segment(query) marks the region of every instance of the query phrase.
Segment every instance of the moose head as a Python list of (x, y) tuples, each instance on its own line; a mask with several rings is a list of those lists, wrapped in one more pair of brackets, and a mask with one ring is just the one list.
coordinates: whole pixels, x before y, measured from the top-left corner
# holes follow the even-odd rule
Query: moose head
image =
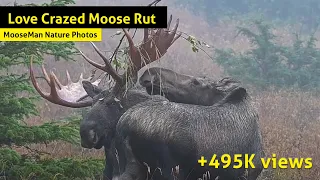
[[(130, 61), (128, 67), (123, 74), (119, 74), (111, 64), (108, 58), (104, 56), (95, 44), (90, 42), (94, 49), (104, 62), (104, 64), (99, 64), (90, 59), (80, 50), (79, 51), (83, 58), (93, 66), (109, 74), (114, 79), (115, 83), (111, 90), (98, 88), (101, 79), (91, 82), (92, 78), (84, 79), (81, 73), (78, 83), (74, 83), (70, 79), (69, 73), (67, 71), (68, 83), (63, 85), (52, 71), (49, 75), (42, 65), (42, 71), (50, 88), (50, 93), (43, 92), (36, 81), (33, 70), (32, 59), (30, 65), (30, 76), (33, 85), (39, 94), (45, 99), (55, 104), (73, 108), (79, 108), (91, 106), (91, 109), (82, 121), (80, 125), (81, 145), (86, 148), (100, 148), (104, 145), (108, 144), (112, 138), (115, 131), (116, 123), (129, 105), (122, 100), (128, 96), (127, 87), (130, 86), (128, 79), (130, 78), (136, 80), (138, 72), (141, 68), (150, 63), (159, 59), (166, 53), (168, 49), (181, 35), (181, 32), (176, 36), (179, 23), (178, 18), (174, 29), (170, 32), (170, 26), (172, 19), (171, 14), (167, 28), (153, 30), (148, 28), (144, 29), (144, 35), (142, 44), (135, 46), (132, 37), (126, 29), (122, 29), (129, 45), (129, 56)], [(135, 99), (141, 101), (146, 99), (148, 94), (144, 95), (139, 92), (130, 97), (130, 102)], [(92, 97), (88, 100), (82, 100), (87, 96)]]

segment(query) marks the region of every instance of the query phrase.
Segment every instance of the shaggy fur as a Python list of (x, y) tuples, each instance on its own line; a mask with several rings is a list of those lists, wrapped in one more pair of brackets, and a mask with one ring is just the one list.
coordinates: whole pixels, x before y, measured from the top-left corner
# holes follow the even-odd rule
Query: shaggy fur
[[(171, 167), (164, 166), (159, 168), (166, 172), (178, 164), (185, 173), (183, 179), (189, 179), (193, 180), (201, 177), (208, 170), (213, 178), (217, 176), (223, 180), (236, 180), (240, 178), (251, 180), (256, 180), (262, 169), (260, 158), (264, 156), (261, 140), (261, 134), (258, 125), (258, 115), (250, 103), (250, 99), (245, 89), (241, 87), (235, 87), (227, 96), (218, 103), (211, 106), (204, 106), (176, 103), (165, 101), (154, 101), (152, 100), (141, 103), (127, 110), (121, 117), (117, 126), (118, 138), (122, 140), (126, 138), (129, 142), (126, 148), (130, 147), (132, 153), (139, 163), (145, 162), (153, 169), (162, 164), (166, 164), (166, 162), (158, 164), (163, 160), (167, 160), (161, 158), (162, 153), (154, 147), (158, 147), (167, 146), (171, 157), (176, 164), (171, 164)], [(254, 163), (256, 167), (255, 169), (249, 169), (249, 177), (242, 177), (244, 174), (244, 168), (238, 169), (233, 169), (232, 165), (227, 169), (208, 167), (208, 165), (202, 167), (197, 163), (199, 158), (202, 156), (209, 158), (213, 155), (213, 153), (217, 154), (217, 158), (224, 154), (230, 154), (232, 158), (234, 154), (256, 154)]]
[[(104, 145), (106, 158), (106, 167), (104, 173), (106, 179), (110, 179), (124, 170), (127, 160), (133, 169), (137, 169), (136, 162), (141, 162), (135, 160), (132, 158), (121, 160), (121, 156), (119, 162), (115, 155), (117, 153), (122, 155), (125, 149), (120, 148), (129, 148), (129, 143), (127, 146), (119, 145), (118, 146), (117, 152), (114, 146), (118, 143), (114, 142), (116, 126), (122, 114), (132, 107), (141, 103), (152, 101), (152, 103), (175, 102), (206, 105), (212, 105), (222, 100), (236, 84), (233, 80), (227, 78), (217, 82), (206, 78), (197, 78), (190, 76), (178, 74), (168, 69), (165, 73), (161, 73), (163, 81), (157, 81), (162, 83), (160, 88), (165, 88), (165, 96), (170, 99), (156, 95), (149, 94), (142, 88), (128, 90), (120, 99), (109, 99), (110, 92), (106, 90), (104, 91), (88, 82), (83, 82), (83, 85), (89, 96), (93, 98), (94, 102), (92, 107), (81, 123), (80, 130), (81, 139), (83, 147), (100, 149)], [(175, 163), (170, 154), (168, 146), (165, 144), (151, 142), (153, 145), (153, 152), (162, 155), (158, 158), (162, 161), (156, 161), (157, 166), (168, 166), (167, 170)], [(164, 110), (160, 105), (159, 108), (148, 109), (149, 111), (142, 112), (142, 117), (155, 110), (155, 111)], [(199, 101), (199, 98), (191, 98), (200, 94), (204, 97), (211, 97), (209, 98)], [(136, 123), (149, 127), (153, 127), (146, 124), (139, 119)], [(151, 80), (157, 79), (157, 73), (148, 74), (154, 78), (149, 78)], [(150, 142), (144, 141), (140, 144), (148, 146)], [(144, 75), (144, 79), (147, 84), (148, 78), (145, 72)], [(165, 172), (167, 177), (171, 173), (171, 169)], [(152, 82), (152, 84), (157, 86), (157, 82)], [(163, 68), (159, 68), (152, 72), (155, 72)], [(138, 171), (131, 170), (131, 174)], [(163, 113), (168, 113), (169, 111), (163, 111)], [(178, 77), (178, 80), (171, 77)], [(171, 133), (165, 136), (172, 136)], [(168, 123), (164, 122), (163, 126)], [(166, 96), (166, 94), (170, 94), (170, 96)], [(154, 121), (157, 117), (153, 117)], [(147, 86), (142, 87), (147, 89)], [(191, 86), (189, 82), (193, 83)], [(140, 172), (146, 172), (145, 170)], [(179, 80), (184, 79), (184, 81)], [(202, 107), (206, 106), (198, 106)]]

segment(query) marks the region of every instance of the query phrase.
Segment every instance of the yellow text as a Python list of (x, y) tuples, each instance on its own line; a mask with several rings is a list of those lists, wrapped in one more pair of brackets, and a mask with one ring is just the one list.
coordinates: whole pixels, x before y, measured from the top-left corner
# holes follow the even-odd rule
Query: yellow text
[(42, 20), (43, 24), (85, 24), (85, 13), (82, 13), (82, 15), (78, 17), (74, 16), (50, 16), (50, 14), (48, 13), (44, 13), (41, 17), (41, 22)]
[(130, 24), (130, 17), (128, 16), (108, 16), (110, 17), (104, 16), (100, 16), (99, 12), (94, 14), (90, 13), (89, 16), (89, 24), (95, 23), (98, 24), (122, 24), (122, 23), (126, 24)]
[(37, 16), (16, 16), (13, 20), (10, 12), (8, 15), (8, 20), (9, 24), (29, 24), (29, 23), (33, 24), (37, 24), (38, 19)]
[(155, 20), (156, 16), (154, 14), (150, 16), (144, 16), (139, 13), (135, 13), (134, 16), (134, 24), (156, 24)]

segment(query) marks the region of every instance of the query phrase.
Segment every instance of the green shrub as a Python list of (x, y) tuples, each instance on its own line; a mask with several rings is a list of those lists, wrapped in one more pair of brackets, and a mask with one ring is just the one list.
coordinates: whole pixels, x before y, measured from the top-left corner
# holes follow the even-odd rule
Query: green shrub
[[(76, 52), (72, 42), (0, 42), (0, 137), (0, 179), (8, 179), (12, 180), (21, 179), (35, 179), (40, 180), (57, 179), (61, 180), (78, 179), (83, 179), (101, 174), (104, 166), (103, 160), (91, 159), (69, 159), (71, 158), (55, 159), (50, 156), (46, 157), (40, 152), (31, 148), (30, 144), (34, 144), (38, 143), (45, 144), (59, 140), (79, 145), (79, 125), (80, 117), (77, 116), (60, 121), (49, 123), (45, 123), (38, 126), (27, 126), (24, 119), (32, 115), (38, 114), (35, 102), (38, 98), (31, 84), (27, 74), (12, 73), (12, 67), (27, 68), (23, 65), (28, 65), (30, 61), (30, 57), (33, 56), (36, 64), (43, 62), (43, 55), (48, 54), (53, 55), (58, 59), (60, 58), (70, 60), (72, 55)], [(65, 1), (57, 0), (45, 5), (65, 5), (74, 2), (70, 1)], [(27, 148), (31, 153), (21, 155), (15, 150), (21, 147)]]

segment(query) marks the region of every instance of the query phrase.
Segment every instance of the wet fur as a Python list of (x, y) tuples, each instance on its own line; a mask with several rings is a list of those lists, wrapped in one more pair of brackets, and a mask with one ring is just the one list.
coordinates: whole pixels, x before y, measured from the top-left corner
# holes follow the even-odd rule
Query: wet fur
[[(264, 156), (261, 140), (261, 134), (258, 125), (258, 114), (251, 105), (249, 97), (245, 89), (241, 87), (237, 87), (218, 103), (211, 106), (204, 106), (176, 103), (165, 101), (154, 101), (152, 100), (141, 103), (127, 110), (121, 117), (118, 123), (117, 128), (118, 133), (116, 139), (129, 139), (129, 144), (126, 148), (130, 147), (132, 153), (139, 163), (146, 162), (153, 170), (162, 160), (160, 156), (169, 152), (175, 163), (170, 167), (163, 166), (159, 168), (168, 173), (175, 165), (179, 165), (186, 175), (182, 179), (196, 179), (202, 176), (206, 171), (210, 172), (212, 178), (218, 176), (223, 180), (235, 180), (242, 177), (244, 173), (244, 169), (233, 169), (231, 165), (229, 169), (216, 169), (206, 166), (201, 168), (197, 161), (201, 156), (210, 157), (215, 153), (219, 156), (223, 154), (256, 154), (255, 160)], [(250, 170), (248, 180), (255, 180), (262, 170), (262, 165), (255, 161), (256, 169)], [(164, 146), (168, 147), (168, 152), (159, 153), (157, 147), (162, 147)], [(160, 164), (165, 165), (166, 161)], [(141, 145), (141, 142), (146, 143)]]

